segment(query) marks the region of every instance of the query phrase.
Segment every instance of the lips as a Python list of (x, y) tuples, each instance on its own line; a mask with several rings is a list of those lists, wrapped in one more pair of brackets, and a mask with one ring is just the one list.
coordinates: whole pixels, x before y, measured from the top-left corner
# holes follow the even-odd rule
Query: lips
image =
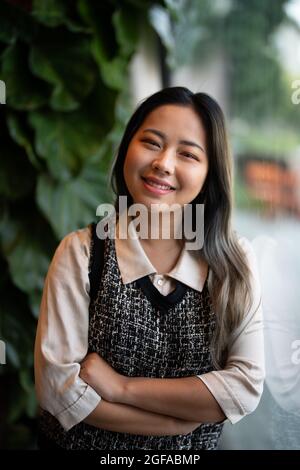
[(162, 187), (161, 189), (173, 189), (171, 190), (177, 189), (168, 182), (154, 177), (142, 177), (142, 179), (148, 183), (153, 183)]

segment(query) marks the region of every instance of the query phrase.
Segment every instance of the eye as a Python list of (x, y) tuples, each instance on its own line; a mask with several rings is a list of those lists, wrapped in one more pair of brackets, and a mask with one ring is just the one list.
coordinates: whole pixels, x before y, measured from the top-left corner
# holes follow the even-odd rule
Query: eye
[(144, 142), (150, 145), (150, 146), (154, 146), (160, 148), (160, 145), (156, 142), (150, 139), (142, 139), (142, 142)]
[(193, 154), (192, 154), (188, 152), (181, 152), (181, 154), (188, 157), (189, 158), (191, 158), (197, 161), (199, 161), (199, 158)]

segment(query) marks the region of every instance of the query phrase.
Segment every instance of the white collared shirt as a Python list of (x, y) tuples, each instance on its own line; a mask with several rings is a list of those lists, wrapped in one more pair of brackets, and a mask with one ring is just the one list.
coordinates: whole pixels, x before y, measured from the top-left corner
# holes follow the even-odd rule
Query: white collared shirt
[(163, 295), (167, 295), (175, 288), (177, 280), (198, 291), (201, 292), (207, 276), (208, 269), (207, 264), (200, 255), (198, 250), (189, 250), (183, 249), (173, 269), (164, 275), (158, 273), (147, 256), (139, 240), (133, 223), (128, 219), (128, 237), (124, 239), (116, 237), (116, 251), (118, 264), (122, 280), (124, 284), (130, 283), (145, 276), (149, 276), (154, 285)]
[[(35, 346), (35, 377), (37, 398), (42, 408), (54, 415), (65, 429), (69, 429), (83, 420), (93, 411), (101, 399), (97, 392), (79, 377), (80, 363), (88, 352), (88, 329), (89, 323), (88, 312), (90, 299), (88, 269), (90, 245), (90, 232), (88, 227), (68, 234), (60, 243), (51, 262), (45, 282), (41, 304)], [(239, 242), (244, 250), (252, 273), (253, 306), (237, 330), (232, 333), (227, 363), (224, 369), (196, 376), (204, 382), (219, 404), (228, 420), (233, 424), (255, 409), (262, 394), (264, 375), (264, 359), (262, 313), (260, 303), (260, 288), (255, 256), (252, 246), (247, 239), (241, 238)], [(145, 253), (137, 237), (122, 239), (116, 236), (115, 241), (117, 260), (123, 284), (127, 284), (148, 274), (156, 288), (165, 296), (174, 289), (176, 279), (201, 292), (209, 269), (196, 250), (188, 250), (184, 247), (174, 268), (164, 275), (158, 273)], [(133, 230), (133, 223), (128, 231)]]

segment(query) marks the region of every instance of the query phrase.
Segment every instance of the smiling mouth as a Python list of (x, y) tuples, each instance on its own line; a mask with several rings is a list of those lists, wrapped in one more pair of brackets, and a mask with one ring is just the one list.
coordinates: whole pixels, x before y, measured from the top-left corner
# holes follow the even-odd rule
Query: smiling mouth
[(143, 181), (144, 181), (149, 185), (155, 188), (163, 190), (175, 190), (175, 188), (171, 186), (167, 185), (157, 184), (159, 183), (154, 183), (154, 182), (143, 177), (142, 176)]

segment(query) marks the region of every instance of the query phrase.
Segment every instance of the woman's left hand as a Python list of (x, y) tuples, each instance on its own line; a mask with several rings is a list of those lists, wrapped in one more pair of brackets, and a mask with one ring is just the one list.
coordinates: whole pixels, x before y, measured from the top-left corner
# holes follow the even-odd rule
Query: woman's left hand
[(93, 388), (94, 388), (99, 395), (107, 401), (114, 402), (120, 402), (125, 389), (125, 385), (127, 377), (118, 373), (100, 356), (96, 353), (89, 353), (82, 362), (79, 376)]

